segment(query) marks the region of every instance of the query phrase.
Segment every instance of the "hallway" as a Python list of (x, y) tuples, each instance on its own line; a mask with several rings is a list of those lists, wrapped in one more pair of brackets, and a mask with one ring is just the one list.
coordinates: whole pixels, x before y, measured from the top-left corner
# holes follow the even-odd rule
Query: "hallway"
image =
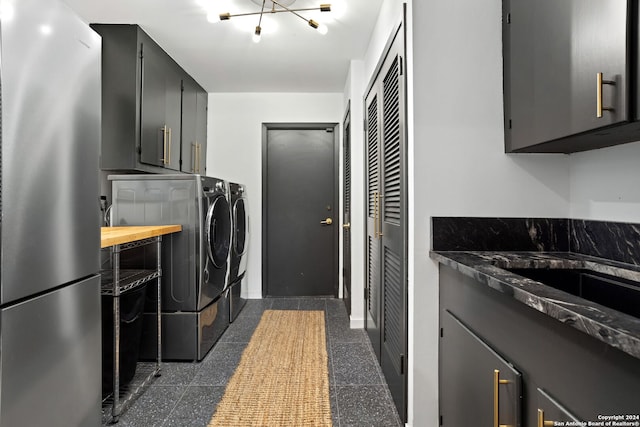
[[(274, 299), (249, 300), (237, 319), (227, 330), (201, 363), (163, 363), (162, 376), (155, 380), (152, 386), (138, 398), (118, 422), (117, 427), (205, 427), (213, 414), (216, 406), (222, 397), (226, 386), (240, 360), (242, 354), (265, 309), (296, 310), (324, 310), (325, 314), (332, 416), (334, 427), (385, 427), (402, 426), (369, 341), (364, 330), (353, 330), (349, 328), (349, 319), (342, 300), (321, 298), (284, 298)], [(103, 416), (103, 425), (109, 419)]]

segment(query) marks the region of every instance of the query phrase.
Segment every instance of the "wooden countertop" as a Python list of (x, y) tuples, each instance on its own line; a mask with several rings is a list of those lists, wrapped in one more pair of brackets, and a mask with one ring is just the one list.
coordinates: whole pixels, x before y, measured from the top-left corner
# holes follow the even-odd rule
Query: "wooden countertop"
[(114, 245), (126, 243), (181, 231), (183, 226), (179, 225), (158, 225), (156, 226), (128, 226), (106, 227), (101, 227), (101, 248), (109, 247)]

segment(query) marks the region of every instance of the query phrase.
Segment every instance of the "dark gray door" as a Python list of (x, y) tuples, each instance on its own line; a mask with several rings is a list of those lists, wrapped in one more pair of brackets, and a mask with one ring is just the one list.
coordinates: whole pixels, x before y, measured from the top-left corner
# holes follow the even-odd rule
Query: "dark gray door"
[(343, 298), (348, 314), (351, 314), (351, 235), (350, 231), (351, 225), (351, 145), (350, 108), (348, 108), (343, 125), (343, 163), (344, 167), (343, 186), (343, 281)]
[(265, 125), (265, 131), (263, 172), (264, 176), (263, 203), (263, 295), (268, 296), (315, 296), (324, 295), (337, 296), (337, 231), (339, 227), (335, 188), (336, 172), (335, 166), (336, 150), (335, 124), (306, 126), (297, 125), (283, 126)]
[(448, 311), (444, 311), (441, 316), (442, 335), (440, 347), (440, 377), (444, 379), (440, 384), (440, 407), (442, 419), (441, 425), (445, 427), (472, 426), (495, 426), (500, 425), (521, 426), (521, 391), (522, 383), (521, 374), (507, 361), (502, 358), (490, 347)]
[[(511, 124), (511, 149), (516, 149), (625, 121), (628, 116), (626, 95), (628, 82), (626, 69), (627, 59), (627, 1), (579, 0), (558, 1), (554, 0), (507, 0), (505, 4), (505, 47), (510, 54), (506, 59), (505, 90), (510, 100), (510, 109), (506, 118)], [(602, 84), (602, 106), (614, 108), (603, 112), (602, 117), (597, 117), (597, 73), (602, 73), (604, 81), (614, 81), (616, 85)]]

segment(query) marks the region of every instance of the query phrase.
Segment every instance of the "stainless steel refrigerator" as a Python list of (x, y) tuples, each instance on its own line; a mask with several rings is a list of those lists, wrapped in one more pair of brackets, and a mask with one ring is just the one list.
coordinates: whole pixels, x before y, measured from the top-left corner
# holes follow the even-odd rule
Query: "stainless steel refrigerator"
[(100, 38), (60, 0), (0, 0), (0, 124), (1, 128), (0, 151), (0, 425), (4, 427), (25, 426), (99, 426), (101, 422), (101, 338), (99, 280), (99, 183), (98, 160), (100, 140)]

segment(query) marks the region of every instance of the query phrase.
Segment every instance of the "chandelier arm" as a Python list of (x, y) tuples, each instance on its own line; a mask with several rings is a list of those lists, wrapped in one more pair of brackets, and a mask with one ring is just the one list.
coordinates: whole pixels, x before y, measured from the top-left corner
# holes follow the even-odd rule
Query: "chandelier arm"
[(263, 13), (261, 12), (250, 12), (248, 13), (230, 14), (226, 15), (229, 17), (237, 17), (246, 16), (259, 15)]
[(308, 23), (310, 21), (299, 14), (298, 14), (296, 10), (292, 9), (290, 9), (287, 7), (281, 4), (277, 1), (275, 0), (271, 0), (273, 4), (277, 5), (282, 8), (292, 13), (297, 16), (301, 19)]
[(258, 27), (262, 26), (261, 25), (261, 21), (263, 16), (266, 0), (263, 0), (262, 6), (259, 19)]
[[(264, 12), (252, 12), (235, 14), (231, 14), (227, 15), (231, 18), (232, 17), (250, 16), (255, 15), (259, 15), (265, 13), (270, 13), (291, 12), (302, 11), (315, 10), (319, 10), (319, 8), (305, 8), (305, 9), (275, 10), (268, 10)], [(306, 20), (303, 16), (301, 18)]]

